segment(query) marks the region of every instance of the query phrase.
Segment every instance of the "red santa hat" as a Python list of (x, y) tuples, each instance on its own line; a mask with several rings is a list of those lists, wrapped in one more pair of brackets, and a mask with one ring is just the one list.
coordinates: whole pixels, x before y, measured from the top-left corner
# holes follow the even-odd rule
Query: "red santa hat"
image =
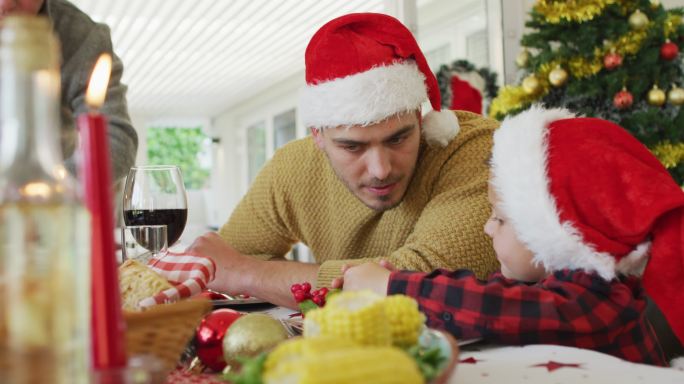
[(441, 100), (437, 81), (411, 32), (395, 18), (384, 14), (358, 13), (343, 16), (328, 22), (315, 33), (306, 49), (305, 57), (307, 86), (302, 91), (299, 111), (303, 124), (308, 127), (323, 128), (353, 125), (371, 125), (398, 113), (415, 110), (428, 99), (433, 110), (423, 117), (423, 135), (428, 143), (445, 146), (458, 133), (459, 127), (456, 117), (451, 111), (441, 111)]
[(520, 239), (534, 253), (534, 259), (550, 271), (569, 268), (596, 272), (605, 279), (613, 279), (618, 273), (642, 275), (644, 288), (663, 312), (679, 339), (684, 340), (684, 193), (662, 165), (645, 146), (618, 125), (601, 119), (577, 117), (565, 110), (534, 108), (505, 120), (494, 135), (491, 184), (500, 199), (502, 213), (506, 215)]

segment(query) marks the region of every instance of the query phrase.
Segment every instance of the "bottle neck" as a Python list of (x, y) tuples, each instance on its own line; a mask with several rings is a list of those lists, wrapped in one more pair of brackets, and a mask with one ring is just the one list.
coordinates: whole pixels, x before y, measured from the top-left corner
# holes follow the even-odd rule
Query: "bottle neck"
[(58, 107), (59, 74), (52, 70), (21, 71), (11, 67), (3, 65), (0, 71), (0, 127), (2, 146), (0, 152), (0, 168), (10, 171), (14, 168), (23, 169), (22, 173), (32, 174), (41, 173), (52, 175), (61, 165), (62, 159), (58, 133), (60, 117)]
[[(61, 152), (59, 132), (60, 117), (59, 110), (60, 76), (57, 57), (57, 43), (48, 22), (39, 17), (7, 17), (3, 22), (3, 27), (0, 31), (0, 172), (2, 176), (2, 200), (62, 200), (69, 175), (64, 167)], [(31, 191), (39, 194), (34, 197)]]

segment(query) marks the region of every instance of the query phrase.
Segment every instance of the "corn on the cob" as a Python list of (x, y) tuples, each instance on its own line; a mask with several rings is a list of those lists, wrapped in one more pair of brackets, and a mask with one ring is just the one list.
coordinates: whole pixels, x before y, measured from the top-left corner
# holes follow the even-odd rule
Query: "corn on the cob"
[(413, 299), (404, 295), (392, 295), (384, 299), (385, 310), (390, 326), (392, 341), (394, 345), (405, 347), (414, 345), (418, 342), (418, 338), (425, 321), (425, 316), (419, 311), (417, 302)]
[(310, 337), (318, 330), (322, 336), (332, 336), (351, 340), (359, 344), (383, 346), (391, 344), (391, 333), (383, 302), (382, 297), (369, 291), (361, 291), (359, 292), (344, 292), (333, 296), (323, 309), (318, 313), (314, 311), (308, 313), (305, 322), (304, 337)]
[(334, 337), (318, 336), (309, 338), (297, 337), (281, 343), (273, 350), (269, 354), (264, 366), (265, 371), (272, 371), (278, 365), (287, 362), (294, 362), (298, 360), (302, 360), (306, 361), (330, 350), (340, 350), (354, 347), (358, 347), (357, 344), (351, 341)]
[(379, 347), (357, 346), (355, 347), (328, 351), (295, 361), (283, 361), (264, 371), (263, 379), (266, 384), (325, 384), (348, 383), (401, 384), (415, 384), (424, 382), (416, 363), (403, 351), (394, 347)]

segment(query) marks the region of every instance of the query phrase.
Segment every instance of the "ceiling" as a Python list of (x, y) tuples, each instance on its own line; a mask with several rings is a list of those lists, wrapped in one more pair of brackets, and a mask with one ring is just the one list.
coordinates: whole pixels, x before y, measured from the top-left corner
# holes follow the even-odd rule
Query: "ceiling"
[(233, 105), (303, 70), (304, 50), (309, 39), (320, 26), (332, 18), (350, 12), (383, 12), (384, 0), (123, 0), (112, 1), (92, 0), (70, 0), (94, 19), (110, 26), (115, 51), (124, 61), (123, 82), (129, 86), (128, 103), (131, 114), (153, 117), (213, 117), (228, 109)]

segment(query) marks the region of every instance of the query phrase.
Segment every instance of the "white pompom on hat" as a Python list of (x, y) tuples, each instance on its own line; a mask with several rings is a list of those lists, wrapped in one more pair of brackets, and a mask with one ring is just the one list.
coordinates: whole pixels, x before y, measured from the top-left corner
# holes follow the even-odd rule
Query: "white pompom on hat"
[(411, 32), (398, 20), (388, 15), (371, 13), (356, 13), (339, 17), (328, 22), (315, 33), (307, 47), (305, 57), (307, 86), (302, 91), (299, 110), (304, 126), (323, 129), (341, 126), (360, 125), (365, 126), (373, 124), (399, 113), (418, 109), (424, 101), (429, 100), (433, 110), (423, 118), (423, 135), (428, 143), (445, 146), (459, 133), (458, 121), (453, 111), (441, 110), (441, 99), (437, 81)]

